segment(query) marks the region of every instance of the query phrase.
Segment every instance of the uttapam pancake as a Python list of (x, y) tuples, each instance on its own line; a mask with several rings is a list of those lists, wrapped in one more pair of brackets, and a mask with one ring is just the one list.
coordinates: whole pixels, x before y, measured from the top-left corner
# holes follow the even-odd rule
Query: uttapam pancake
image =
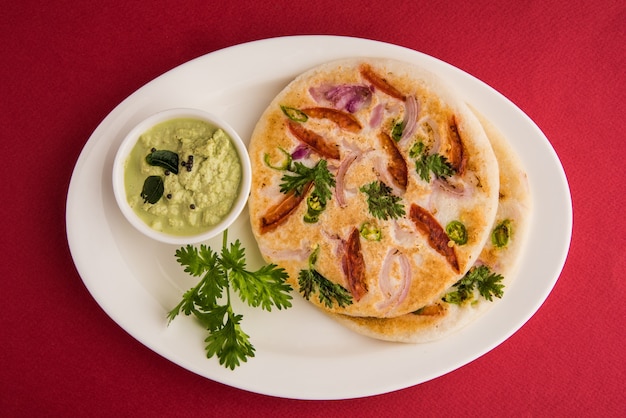
[[(249, 147), (253, 176), (249, 207), (252, 230), (265, 260), (285, 268), (289, 275), (290, 284), (314, 304), (328, 311), (352, 316), (393, 317), (412, 312), (430, 302), (462, 277), (475, 262), (489, 235), (495, 219), (499, 187), (498, 163), (482, 126), (473, 113), (434, 75), (414, 65), (395, 60), (355, 58), (327, 63), (307, 71), (288, 84), (274, 99), (261, 116), (253, 132)], [(464, 223), (467, 241), (457, 245), (444, 230), (453, 221)]]
[[(489, 268), (490, 272), (502, 276), (500, 282), (504, 287), (505, 292), (516, 272), (525, 242), (532, 209), (532, 202), (525, 171), (515, 152), (501, 133), (481, 115), (476, 113), (485, 129), (499, 162), (500, 172), (500, 191), (499, 204), (492, 236), (487, 242), (474, 267)], [(443, 299), (455, 300), (445, 295), (453, 295), (457, 287), (448, 289), (433, 303), (420, 310), (394, 318), (357, 318), (338, 314), (331, 316), (348, 328), (367, 336), (379, 339), (399, 342), (420, 343), (435, 340), (449, 335), (475, 320), (483, 313), (492, 306), (497, 297), (492, 297), (491, 301), (480, 295), (475, 288), (471, 297), (460, 303), (450, 303)], [(494, 230), (505, 225), (506, 231)]]

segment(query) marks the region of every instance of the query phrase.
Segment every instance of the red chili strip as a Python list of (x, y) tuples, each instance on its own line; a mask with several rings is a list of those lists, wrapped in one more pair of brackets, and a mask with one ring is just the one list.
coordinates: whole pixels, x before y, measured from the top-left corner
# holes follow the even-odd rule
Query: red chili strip
[(351, 114), (335, 109), (323, 107), (304, 108), (302, 110), (308, 117), (319, 119), (327, 119), (337, 124), (340, 128), (351, 132), (358, 133), (362, 128), (362, 127), (358, 120)]
[(448, 125), (448, 135), (450, 146), (450, 150), (448, 160), (458, 175), (462, 175), (464, 173), (467, 161), (467, 156), (465, 152), (462, 140), (459, 133), (455, 116), (453, 115), (449, 118)]
[(338, 146), (329, 144), (327, 140), (320, 135), (303, 127), (302, 124), (292, 122), (288, 122), (288, 127), (290, 131), (297, 139), (311, 147), (315, 151), (324, 157), (332, 159), (339, 160), (340, 156)]
[(403, 101), (405, 100), (405, 95), (403, 94), (393, 86), (384, 78), (379, 75), (367, 64), (363, 64), (360, 68), (360, 72), (362, 76), (378, 89), (390, 96)]
[(350, 291), (356, 301), (358, 301), (369, 291), (365, 279), (365, 264), (361, 250), (360, 239), (360, 235), (357, 228), (353, 228), (345, 245), (343, 260), (344, 272), (346, 274)]
[(416, 204), (412, 204), (410, 210), (410, 218), (420, 232), (428, 237), (428, 241), (431, 247), (440, 254), (445, 257), (448, 262), (455, 272), (460, 273), (458, 261), (453, 247), (447, 246), (450, 240), (443, 228), (429, 211)]
[(260, 230), (261, 234), (275, 230), (280, 225), (286, 221), (304, 198), (312, 184), (310, 181), (303, 189), (303, 191), (299, 196), (293, 190), (286, 194), (280, 202), (270, 208), (265, 215), (261, 217), (260, 226)]
[(388, 161), (387, 168), (395, 183), (401, 190), (406, 191), (408, 180), (408, 172), (407, 165), (394, 140), (385, 132), (379, 132), (378, 137), (382, 147), (388, 156)]

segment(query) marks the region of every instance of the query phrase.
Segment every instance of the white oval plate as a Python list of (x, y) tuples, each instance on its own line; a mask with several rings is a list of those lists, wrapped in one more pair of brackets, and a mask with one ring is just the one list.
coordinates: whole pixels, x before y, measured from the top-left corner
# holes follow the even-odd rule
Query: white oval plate
[[(572, 212), (569, 187), (559, 159), (544, 134), (519, 108), (486, 84), (451, 65), (421, 53), (395, 45), (357, 38), (322, 36), (294, 36), (252, 42), (214, 52), (185, 63), (150, 82), (119, 104), (99, 125), (86, 144), (76, 164), (68, 191), (66, 217), (68, 242), (76, 267), (88, 290), (107, 314), (133, 337), (162, 356), (199, 375), (235, 387), (267, 395), (303, 399), (342, 399), (380, 394), (412, 386), (443, 375), (480, 357), (510, 337), (538, 310), (554, 286), (564, 264), (571, 240)], [(116, 206), (110, 179), (114, 156), (122, 139), (133, 126), (148, 115), (171, 107), (195, 107), (215, 113), (227, 120), (247, 143), (258, 118), (274, 96), (298, 74), (325, 61), (356, 56), (373, 56), (395, 58), (423, 66), (444, 78), (464, 99), (495, 124), (511, 142), (528, 171), (534, 209), (528, 244), (517, 276), (503, 298), (479, 320), (446, 339), (432, 343), (416, 345), (389, 343), (362, 337), (337, 325), (294, 293), (294, 306), (289, 310), (267, 312), (236, 304), (236, 311), (245, 315), (242, 325), (256, 349), (256, 356), (233, 371), (220, 366), (215, 358), (207, 359), (204, 350), (205, 330), (190, 317), (180, 316), (167, 327), (166, 315), (179, 301), (183, 292), (197, 283), (179, 267), (173, 254), (178, 247), (152, 241), (132, 229)], [(229, 231), (229, 241), (239, 238), (247, 250), (248, 266), (256, 268), (263, 263), (249, 226), (249, 215), (246, 209)], [(206, 242), (217, 250), (221, 245), (221, 236)]]

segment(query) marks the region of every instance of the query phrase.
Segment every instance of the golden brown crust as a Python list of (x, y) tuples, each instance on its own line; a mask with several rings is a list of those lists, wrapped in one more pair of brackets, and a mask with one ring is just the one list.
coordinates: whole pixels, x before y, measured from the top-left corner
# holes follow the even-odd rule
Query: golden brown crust
[[(500, 172), (500, 192), (499, 205), (496, 217), (496, 223), (505, 219), (510, 220), (514, 234), (507, 246), (497, 249), (489, 239), (480, 254), (478, 263), (489, 266), (492, 271), (504, 276), (503, 284), (508, 286), (511, 282), (511, 278), (515, 274), (523, 247), (531, 214), (532, 203), (525, 172), (515, 152), (494, 125), (476, 112), (477, 116), (485, 128), (499, 162)], [(425, 342), (442, 338), (460, 329), (474, 320), (487, 310), (494, 303), (481, 299), (477, 301), (459, 306), (439, 300), (415, 312), (393, 318), (357, 318), (344, 315), (331, 315), (335, 320), (350, 329), (369, 337), (391, 341), (412, 343)], [(505, 286), (505, 296), (507, 291)]]
[[(362, 287), (366, 292), (355, 292), (352, 305), (326, 307), (313, 295), (311, 302), (328, 311), (355, 316), (398, 316), (415, 310), (429, 303), (463, 275), (475, 261), (487, 238), (495, 217), (499, 186), (497, 162), (482, 127), (470, 110), (453, 96), (433, 75), (407, 63), (383, 59), (348, 59), (319, 66), (299, 76), (277, 95), (260, 118), (253, 133), (249, 148), (253, 171), (253, 182), (249, 205), (253, 232), (265, 259), (287, 269), (293, 288), (298, 289), (298, 272), (309, 267), (307, 258), (284, 255), (297, 250), (302, 255), (319, 246), (316, 269), (329, 280), (350, 290), (350, 281), (342, 262), (347, 240), (365, 221), (374, 225), (381, 233), (381, 240), (369, 240), (357, 235), (362, 261)], [(265, 156), (274, 161), (281, 158), (281, 149), (291, 153), (298, 152), (306, 141), (294, 134), (294, 124), (297, 132), (308, 131), (310, 153), (299, 162), (311, 167), (324, 158), (335, 177), (341, 172), (341, 187), (336, 186), (317, 223), (303, 222), (308, 206), (303, 202), (296, 206), (278, 227), (269, 231), (263, 230), (261, 218), (284, 197), (279, 190), (284, 173), (265, 164)], [(432, 176), (429, 182), (418, 175), (410, 150), (419, 138), (432, 152), (449, 153), (448, 122), (452, 116), (455, 120), (465, 160), (463, 173), (443, 181)], [(468, 227), (468, 244), (454, 247), (458, 265), (454, 268), (416, 228), (407, 215), (412, 203), (427, 209), (442, 227), (453, 219), (461, 219)], [(396, 219), (377, 219), (369, 210), (367, 196), (360, 188), (373, 182), (384, 182), (400, 200), (406, 214)], [(381, 132), (389, 137), (395, 125), (408, 114), (408, 97), (416, 99), (418, 108), (413, 135), (381, 146)], [(304, 122), (291, 121), (281, 109), (281, 105), (301, 110), (331, 107), (355, 120), (362, 129), (358, 129), (337, 112), (313, 111)], [(350, 90), (358, 104), (337, 100), (337, 87)], [(390, 277), (383, 278), (381, 274), (385, 263), (392, 265)], [(331, 147), (335, 154), (324, 151), (323, 147)], [(392, 249), (394, 257), (386, 256)]]

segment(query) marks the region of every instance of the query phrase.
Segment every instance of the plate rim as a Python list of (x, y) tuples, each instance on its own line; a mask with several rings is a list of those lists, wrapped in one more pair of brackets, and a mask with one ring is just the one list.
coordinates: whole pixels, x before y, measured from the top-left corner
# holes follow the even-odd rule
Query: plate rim
[[(572, 231), (572, 207), (571, 194), (564, 169), (552, 145), (537, 125), (518, 107), (507, 98), (487, 84), (457, 67), (429, 55), (401, 46), (370, 39), (329, 35), (294, 35), (256, 40), (235, 45), (208, 53), (181, 64), (160, 75), (136, 90), (114, 108), (100, 123), (85, 143), (77, 160), (69, 183), (66, 204), (66, 233), (71, 255), (82, 281), (98, 304), (117, 324), (145, 346), (178, 365), (212, 380), (252, 392), (281, 397), (303, 399), (338, 399), (355, 398), (385, 393), (422, 383), (450, 372), (475, 360), (490, 351), (509, 338), (523, 326), (539, 309), (549, 295), (557, 281), (566, 261), (571, 241)], [(163, 348), (137, 337), (135, 333), (121, 317), (119, 313), (112, 310), (103, 303), (98, 287), (90, 280), (85, 277), (89, 270), (78, 256), (78, 245), (73, 217), (75, 202), (75, 193), (81, 170), (93, 149), (100, 141), (107, 125), (113, 123), (113, 119), (120, 116), (120, 109), (129, 104), (150, 86), (154, 86), (207, 60), (219, 59), (221, 55), (246, 53), (255, 48), (268, 48), (273, 44), (284, 46), (285, 43), (305, 44), (318, 43), (326, 43), (332, 41), (345, 44), (374, 45), (378, 48), (388, 49), (392, 55), (397, 51), (448, 67), (450, 71), (459, 72), (473, 80), (476, 85), (489, 91), (512, 106), (543, 141), (543, 148), (555, 166), (565, 188), (561, 191), (564, 196), (566, 211), (563, 215), (565, 227), (560, 242), (561, 254), (551, 267), (550, 274), (551, 278), (542, 295), (536, 299), (524, 317), (518, 318), (518, 322), (506, 332), (501, 332), (501, 338), (482, 348), (480, 353), (462, 364), (453, 364), (436, 372), (416, 378), (404, 375), (402, 381), (390, 382), (361, 390), (352, 390), (341, 393), (327, 393), (322, 390), (309, 394), (299, 394), (291, 390), (283, 390), (279, 388), (261, 389), (257, 385), (238, 381), (240, 375), (245, 377), (246, 373), (233, 372), (230, 377), (224, 375), (210, 376), (205, 373), (199, 373), (187, 359), (176, 357)], [(148, 293), (142, 286), (134, 282), (133, 291)], [(239, 369), (248, 367), (250, 363), (244, 363)]]

